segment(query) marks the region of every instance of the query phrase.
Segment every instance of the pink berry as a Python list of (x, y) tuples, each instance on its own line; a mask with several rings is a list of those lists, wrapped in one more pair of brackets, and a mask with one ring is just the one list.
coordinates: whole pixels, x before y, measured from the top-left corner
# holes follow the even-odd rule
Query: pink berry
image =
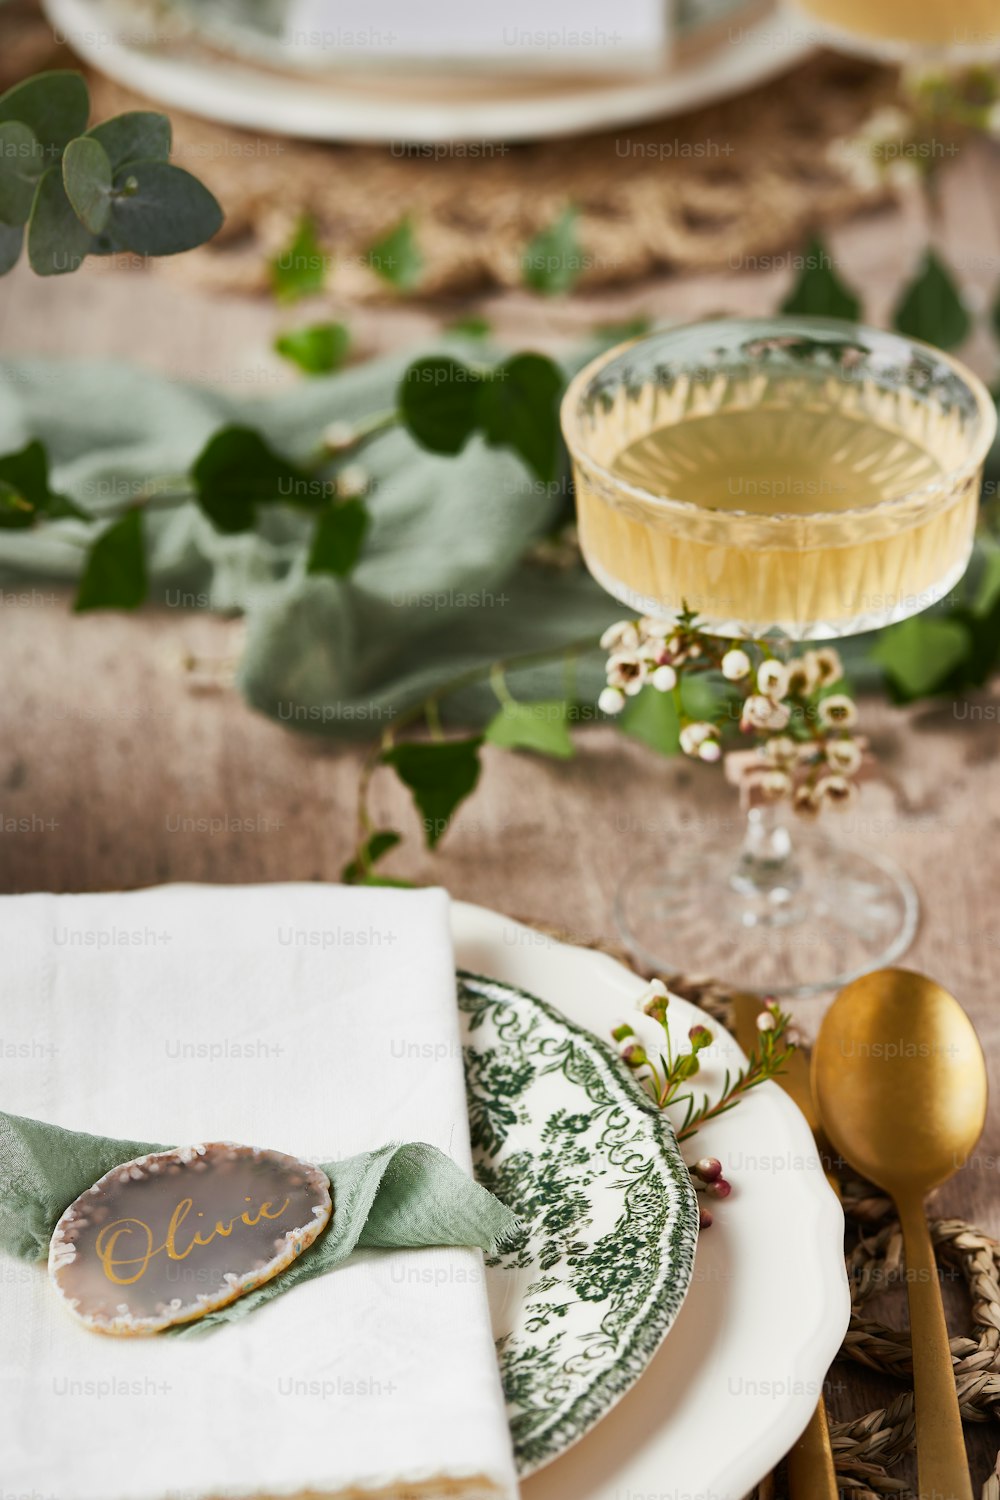
[(717, 1158), (704, 1157), (697, 1161), (693, 1169), (696, 1176), (706, 1183), (713, 1183), (722, 1177), (722, 1164)]
[(706, 1208), (700, 1208), (699, 1215), (699, 1228), (705, 1229), (711, 1226), (713, 1222), (713, 1216), (710, 1210)]
[(728, 1197), (732, 1190), (732, 1186), (727, 1180), (720, 1176), (709, 1184), (709, 1190), (712, 1195), (719, 1199), (724, 1199)]

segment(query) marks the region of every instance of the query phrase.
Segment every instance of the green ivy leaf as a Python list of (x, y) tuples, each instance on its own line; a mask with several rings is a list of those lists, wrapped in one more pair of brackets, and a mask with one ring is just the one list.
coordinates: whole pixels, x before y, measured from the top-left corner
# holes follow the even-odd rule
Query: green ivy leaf
[(818, 316), (856, 320), (861, 312), (861, 302), (837, 274), (824, 241), (816, 234), (809, 242), (803, 257), (804, 263), (795, 284), (780, 307), (783, 314)]
[(485, 729), (485, 740), (501, 748), (527, 750), (562, 759), (571, 758), (575, 752), (567, 723), (569, 704), (564, 700), (543, 700), (530, 702), (510, 701), (504, 703)]
[(492, 446), (505, 446), (513, 449), (541, 481), (550, 481), (555, 478), (559, 451), (559, 405), (564, 387), (563, 376), (555, 363), (540, 354), (518, 354), (498, 367), (479, 387), (478, 416), (486, 441)]
[(672, 694), (663, 693), (647, 685), (640, 693), (630, 699), (616, 722), (625, 733), (664, 755), (673, 755), (679, 752), (679, 722)]
[(372, 876), (373, 867), (387, 854), (402, 841), (402, 836), (396, 830), (378, 830), (369, 836), (362, 846), (358, 858), (345, 865), (341, 873), (341, 880), (346, 884), (370, 884), (375, 883), (408, 884), (405, 882), (387, 882), (382, 878)]
[(107, 226), (111, 209), (111, 198), (113, 177), (111, 163), (102, 144), (92, 137), (82, 136), (71, 141), (66, 148), (62, 161), (63, 184), (70, 203), (78, 219), (94, 235), (101, 235)]
[(21, 226), (9, 226), (0, 222), (0, 276), (7, 274), (16, 264), (20, 256), (23, 245), (24, 231)]
[(0, 125), (0, 222), (7, 226), (22, 226), (28, 221), (39, 179), (43, 173), (47, 164), (45, 152), (29, 128), (18, 121), (8, 121)]
[(370, 520), (370, 516), (363, 500), (358, 497), (334, 503), (321, 513), (317, 521), (307, 562), (307, 572), (311, 574), (329, 573), (338, 576), (345, 576), (353, 571), (359, 559)]
[(351, 341), (347, 327), (341, 323), (330, 322), (313, 325), (290, 331), (278, 336), (274, 344), (275, 350), (307, 374), (324, 374), (334, 371), (342, 365), (347, 356)]
[(76, 270), (94, 246), (93, 237), (77, 217), (66, 193), (60, 166), (50, 168), (39, 181), (28, 226), (28, 255), (32, 269), (40, 276), (65, 274)]
[(981, 617), (990, 614), (1000, 601), (1000, 550), (989, 551), (983, 558), (981, 569), (971, 607), (972, 613)]
[(148, 111), (130, 111), (114, 117), (95, 126), (86, 132), (86, 137), (98, 141), (108, 156), (113, 173), (134, 162), (153, 160), (166, 160), (170, 154), (172, 139), (171, 123), (165, 115)]
[(182, 253), (208, 241), (217, 233), (223, 222), (222, 210), (214, 197), (199, 180), (183, 169), (161, 160), (132, 161), (115, 174), (108, 226), (108, 232), (115, 245), (139, 255), (164, 256)]
[(547, 295), (557, 295), (571, 291), (579, 278), (583, 265), (583, 253), (577, 238), (576, 230), (578, 217), (575, 208), (568, 206), (554, 223), (537, 234), (523, 251), (521, 266), (523, 283), (530, 288)]
[(58, 70), (36, 75), (13, 87), (0, 97), (0, 123), (15, 120), (27, 126), (44, 149), (48, 160), (54, 164), (56, 157), (71, 140), (86, 130), (90, 106), (88, 89), (83, 76), (74, 71)]
[(291, 302), (323, 290), (330, 261), (317, 239), (313, 221), (306, 215), (299, 220), (292, 238), (286, 248), (270, 262), (271, 289), (280, 301)]
[(593, 333), (601, 348), (612, 348), (620, 344), (642, 336), (652, 331), (653, 321), (649, 316), (638, 315), (634, 318), (621, 322), (604, 323), (596, 326)]
[(929, 616), (915, 616), (882, 632), (871, 651), (870, 658), (882, 667), (901, 701), (908, 701), (934, 693), (967, 656), (971, 646), (969, 631), (958, 620)]
[(21, 529), (32, 526), (38, 518), (58, 519), (71, 516), (88, 519), (87, 515), (66, 496), (55, 492), (50, 487), (47, 454), (43, 444), (37, 440), (28, 443), (22, 450), (0, 457), (0, 481), (5, 487), (7, 496), (0, 520), (0, 528)]
[(34, 524), (35, 516), (34, 509), (19, 491), (11, 484), (0, 478), (0, 528), (9, 529), (26, 529)]
[(392, 766), (412, 794), (417, 808), (422, 816), (426, 843), (431, 849), (436, 846), (446, 831), (454, 811), (475, 788), (481, 770), (479, 753), (484, 737), (477, 736), (464, 740), (400, 744), (384, 752), (381, 758), (384, 764)]
[(971, 321), (954, 278), (939, 257), (932, 251), (928, 250), (914, 279), (904, 291), (893, 313), (893, 328), (908, 337), (920, 339), (942, 349), (950, 349), (961, 344), (970, 333)]
[(397, 393), (397, 403), (404, 423), (409, 433), (422, 447), (439, 454), (455, 455), (461, 451), (479, 423), (478, 400), (483, 378), (466, 365), (449, 356), (430, 356), (413, 362), (403, 374)]
[(365, 256), (366, 263), (380, 278), (401, 291), (412, 291), (418, 286), (423, 273), (425, 262), (416, 240), (411, 220), (407, 215), (387, 234), (369, 247)]
[(199, 505), (219, 532), (234, 534), (252, 529), (255, 524), (257, 505), (281, 502), (310, 510), (327, 499), (326, 487), (275, 452), (254, 429), (236, 425), (225, 428), (213, 435), (194, 464), (192, 476)]
[(135, 609), (145, 600), (149, 588), (144, 546), (142, 512), (134, 507), (104, 530), (92, 545), (88, 553), (74, 606), (76, 612), (105, 608)]
[(486, 339), (492, 331), (492, 326), (486, 318), (478, 315), (469, 315), (457, 318), (445, 325), (447, 331), (457, 336), (475, 339)]

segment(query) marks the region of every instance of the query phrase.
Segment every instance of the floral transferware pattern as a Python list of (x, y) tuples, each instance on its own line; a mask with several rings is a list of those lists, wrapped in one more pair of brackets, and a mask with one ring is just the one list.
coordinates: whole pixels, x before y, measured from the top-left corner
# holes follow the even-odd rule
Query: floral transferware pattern
[(555, 1457), (587, 1432), (637, 1380), (676, 1317), (691, 1280), (699, 1215), (694, 1190), (668, 1120), (624, 1071), (610, 1048), (543, 1002), (502, 982), (460, 973), (458, 992), (474, 1163), (478, 1180), (524, 1219), (526, 1228), (486, 1263), (491, 1310), (510, 1425), (520, 1474), (526, 1475)]

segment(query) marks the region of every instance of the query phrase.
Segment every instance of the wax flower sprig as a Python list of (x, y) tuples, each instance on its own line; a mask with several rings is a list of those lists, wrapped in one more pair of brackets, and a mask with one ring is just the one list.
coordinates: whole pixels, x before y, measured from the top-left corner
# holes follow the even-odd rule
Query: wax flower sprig
[[(664, 1037), (657, 1041), (655, 1058), (629, 1021), (618, 1022), (611, 1032), (622, 1060), (660, 1109), (683, 1104), (684, 1116), (674, 1127), (678, 1143), (691, 1139), (705, 1123), (734, 1108), (751, 1089), (780, 1075), (801, 1040), (790, 1016), (775, 1001), (766, 1002), (757, 1017), (758, 1040), (745, 1066), (733, 1074), (727, 1067), (721, 1091), (714, 1101), (705, 1093), (699, 1101), (689, 1083), (701, 1070), (699, 1054), (713, 1043), (713, 1032), (703, 1024), (696, 1024), (687, 1032), (691, 1050), (678, 1050), (671, 1039), (667, 1018), (671, 995), (662, 981), (653, 980), (635, 1003), (638, 1010), (657, 1023)], [(732, 1189), (717, 1158), (703, 1157), (690, 1168), (697, 1190), (717, 1199), (727, 1198)], [(711, 1211), (701, 1208), (701, 1227), (708, 1227), (712, 1221)]]
[[(866, 759), (867, 742), (852, 732), (859, 716), (855, 702), (843, 686), (843, 668), (837, 651), (828, 647), (811, 649), (788, 661), (777, 658), (767, 640), (737, 642), (708, 635), (698, 627), (696, 615), (686, 609), (675, 621), (647, 617), (616, 622), (601, 637), (602, 648), (608, 651), (607, 684), (598, 701), (602, 711), (618, 715), (645, 686), (674, 696), (680, 727), (680, 749), (689, 756), (714, 764), (722, 758), (726, 712), (755, 743), (753, 748), (729, 751), (726, 758), (726, 773), (737, 783), (747, 808), (788, 801), (796, 813), (812, 818), (825, 807), (847, 806), (856, 793), (856, 779)], [(716, 673), (731, 687), (715, 719), (698, 719), (686, 712), (683, 679)]]

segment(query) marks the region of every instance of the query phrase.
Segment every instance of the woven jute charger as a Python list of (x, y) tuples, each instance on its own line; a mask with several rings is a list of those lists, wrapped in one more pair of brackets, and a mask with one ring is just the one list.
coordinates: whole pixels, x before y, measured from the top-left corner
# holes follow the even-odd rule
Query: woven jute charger
[[(845, 1262), (851, 1289), (851, 1319), (838, 1359), (857, 1364), (900, 1383), (904, 1389), (888, 1404), (849, 1421), (829, 1421), (838, 1482), (843, 1500), (875, 1500), (912, 1493), (910, 1483), (890, 1471), (915, 1449), (915, 1434), (910, 1335), (867, 1315), (868, 1302), (879, 1293), (906, 1287), (902, 1234), (891, 1201), (875, 1186), (837, 1167), (835, 1173), (846, 1221)], [(942, 1278), (964, 1282), (970, 1306), (970, 1332), (954, 1336), (950, 1342), (962, 1419), (973, 1424), (1000, 1420), (1000, 1242), (959, 1219), (931, 1219), (930, 1229)], [(733, 1010), (728, 988), (712, 979), (664, 975), (670, 989), (700, 1007), (729, 1029), (733, 1029)], [(526, 922), (553, 937), (602, 951), (634, 968), (632, 961), (621, 949), (603, 942), (583, 942), (552, 927)], [(747, 1500), (785, 1500), (783, 1465), (762, 1481)], [(993, 1477), (983, 1489), (983, 1500), (1000, 1500), (1000, 1477)]]
[[(834, 141), (853, 135), (896, 88), (893, 71), (823, 52), (761, 88), (685, 115), (589, 135), (522, 145), (482, 142), (447, 149), (306, 143), (245, 132), (173, 112), (176, 160), (206, 181), (226, 209), (226, 225), (210, 246), (157, 265), (157, 271), (214, 288), (259, 292), (268, 286), (268, 261), (286, 247), (297, 219), (308, 213), (330, 264), (331, 291), (357, 301), (393, 295), (365, 261), (366, 251), (408, 214), (425, 264), (418, 288), (421, 297), (455, 296), (521, 284), (525, 247), (571, 203), (578, 211), (573, 269), (580, 290), (626, 284), (661, 270), (752, 269), (763, 259), (800, 247), (808, 232), (882, 200), (883, 190), (858, 184), (829, 149)], [(44, 65), (72, 63), (71, 53), (59, 48), (33, 0), (7, 0), (0, 8), (0, 88)], [(96, 117), (150, 104), (95, 73), (89, 77)]]

